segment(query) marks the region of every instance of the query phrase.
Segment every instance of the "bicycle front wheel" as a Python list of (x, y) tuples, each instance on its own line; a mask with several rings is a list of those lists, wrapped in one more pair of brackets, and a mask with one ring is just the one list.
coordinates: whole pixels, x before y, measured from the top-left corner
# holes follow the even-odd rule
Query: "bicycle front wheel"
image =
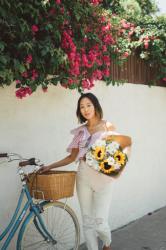
[[(40, 214), (44, 223), (46, 228), (54, 240), (54, 241), (44, 238), (41, 232), (43, 230), (38, 230), (34, 222), (36, 216), (34, 215), (30, 218), (27, 224), (23, 229), (21, 233), (18, 250), (34, 250), (38, 249), (43, 250), (49, 249), (64, 250), (77, 250), (79, 246), (80, 238), (80, 230), (78, 221), (76, 216), (73, 210), (68, 206), (63, 203), (59, 202), (50, 202), (43, 206), (44, 211)], [(41, 228), (39, 221), (38, 224)]]

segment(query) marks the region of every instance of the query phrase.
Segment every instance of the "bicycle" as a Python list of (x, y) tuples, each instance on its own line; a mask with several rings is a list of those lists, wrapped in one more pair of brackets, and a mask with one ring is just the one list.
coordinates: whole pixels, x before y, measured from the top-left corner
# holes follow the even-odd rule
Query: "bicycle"
[[(18, 167), (18, 173), (21, 179), (22, 184), (22, 188), (15, 211), (8, 225), (5, 229), (0, 235), (0, 241), (2, 241), (6, 235), (6, 238), (1, 249), (2, 250), (6, 250), (8, 247), (17, 230), (19, 229), (16, 246), (16, 250), (31, 249), (29, 250), (37, 249), (44, 250), (48, 249), (67, 250), (77, 250), (79, 246), (80, 238), (80, 229), (79, 225), (78, 220), (73, 210), (65, 203), (57, 201), (52, 202), (49, 200), (34, 200), (31, 196), (28, 188), (27, 181), (27, 175), (23, 169), (24, 166), (30, 165), (34, 165), (34, 173), (38, 171), (42, 165), (41, 166), (40, 161), (33, 158), (27, 159), (23, 159), (19, 154), (11, 153), (9, 154), (5, 153), (1, 153), (0, 158), (5, 158), (9, 162), (16, 160), (20, 161), (19, 162)], [(23, 208), (21, 209), (23, 202), (24, 197), (27, 198)]]

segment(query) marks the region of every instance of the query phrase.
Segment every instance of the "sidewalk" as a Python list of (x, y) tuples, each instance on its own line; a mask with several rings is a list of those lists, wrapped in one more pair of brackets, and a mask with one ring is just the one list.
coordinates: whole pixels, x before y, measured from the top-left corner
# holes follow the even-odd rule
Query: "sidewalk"
[[(112, 232), (112, 250), (166, 250), (166, 207), (160, 209), (133, 222), (119, 229)], [(80, 248), (80, 250), (86, 250), (86, 246)], [(102, 249), (100, 245), (100, 250)]]

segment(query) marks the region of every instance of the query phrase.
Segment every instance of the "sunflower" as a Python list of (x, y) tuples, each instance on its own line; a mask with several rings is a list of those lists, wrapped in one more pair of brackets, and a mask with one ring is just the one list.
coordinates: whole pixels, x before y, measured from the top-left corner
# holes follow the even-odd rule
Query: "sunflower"
[(114, 153), (114, 158), (116, 162), (122, 166), (125, 165), (126, 161), (126, 155), (120, 151), (116, 151), (115, 155)]
[(100, 163), (99, 168), (100, 166), (101, 171), (107, 174), (109, 174), (115, 171), (115, 169), (113, 165), (109, 165), (108, 162), (107, 158), (105, 161), (104, 159), (104, 161)]
[(105, 147), (95, 147), (95, 149), (93, 153), (95, 157), (96, 160), (103, 160), (103, 159), (105, 155)]

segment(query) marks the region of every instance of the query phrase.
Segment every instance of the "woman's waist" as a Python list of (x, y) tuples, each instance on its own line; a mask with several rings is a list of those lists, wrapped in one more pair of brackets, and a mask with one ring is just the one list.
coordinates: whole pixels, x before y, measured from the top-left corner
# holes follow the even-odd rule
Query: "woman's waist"
[(86, 162), (86, 156), (84, 155), (80, 157), (79, 160), (79, 161), (83, 161)]
[(76, 158), (76, 162), (79, 162), (81, 160), (85, 161), (86, 159), (86, 157), (87, 149), (81, 149), (83, 150), (79, 150), (79, 152)]

